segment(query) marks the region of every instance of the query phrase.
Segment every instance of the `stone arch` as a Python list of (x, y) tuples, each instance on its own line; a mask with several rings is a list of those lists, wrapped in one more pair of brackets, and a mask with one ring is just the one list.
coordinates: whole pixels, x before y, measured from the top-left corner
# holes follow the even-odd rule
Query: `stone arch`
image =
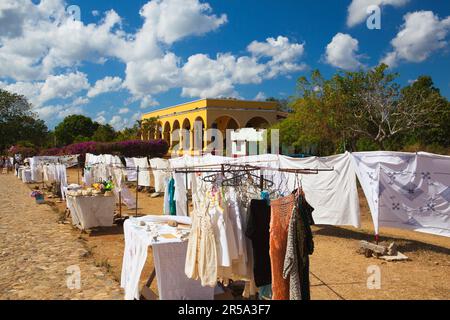
[(182, 123), (181, 129), (182, 128), (183, 130), (182, 135), (183, 133), (183, 149), (189, 150), (191, 147), (191, 141), (190, 137), (191, 133), (191, 124), (189, 119), (187, 118), (185, 118)]
[(270, 127), (270, 122), (266, 119), (265, 118), (260, 116), (256, 116), (248, 120), (245, 126), (246, 128), (265, 129), (269, 127)]
[[(230, 138), (227, 131), (229, 129), (235, 130), (240, 128), (240, 126), (237, 120), (233, 117), (227, 114), (223, 115), (221, 115), (215, 119), (211, 125), (211, 128), (219, 129), (222, 135), (222, 147), (223, 149), (227, 149), (227, 140), (230, 139)], [(215, 137), (212, 137), (211, 141), (213, 142), (215, 139)]]
[(162, 139), (163, 135), (163, 126), (161, 122), (159, 120), (157, 123), (157, 127), (155, 137), (157, 139)]
[(178, 120), (175, 120), (172, 125), (172, 132), (171, 130), (172, 137), (171, 141), (172, 143), (171, 147), (174, 147), (175, 144), (179, 144), (181, 141), (180, 137), (180, 133), (179, 128), (180, 130), (180, 124)]
[[(195, 122), (191, 125), (194, 131), (194, 150), (197, 151), (203, 151), (204, 147), (205, 147), (204, 134), (206, 126), (206, 122), (201, 116), (197, 116), (194, 121)], [(196, 140), (200, 140), (198, 141), (196, 143)]]
[(171, 135), (171, 129), (170, 122), (168, 121), (164, 123), (163, 130), (163, 138), (169, 145), (170, 147)]

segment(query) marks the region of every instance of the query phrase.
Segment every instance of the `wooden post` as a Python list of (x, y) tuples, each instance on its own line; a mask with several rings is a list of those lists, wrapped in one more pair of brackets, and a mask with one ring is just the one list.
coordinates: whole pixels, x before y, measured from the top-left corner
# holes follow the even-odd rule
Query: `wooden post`
[(119, 218), (123, 217), (122, 216), (122, 203), (121, 190), (119, 193)]
[(139, 166), (137, 166), (137, 171), (136, 169), (137, 174), (136, 181), (136, 201), (135, 216), (139, 215), (138, 214), (138, 195), (139, 179)]
[(189, 215), (189, 207), (188, 190), (188, 174), (186, 171), (185, 176), (186, 192), (186, 213), (188, 217)]

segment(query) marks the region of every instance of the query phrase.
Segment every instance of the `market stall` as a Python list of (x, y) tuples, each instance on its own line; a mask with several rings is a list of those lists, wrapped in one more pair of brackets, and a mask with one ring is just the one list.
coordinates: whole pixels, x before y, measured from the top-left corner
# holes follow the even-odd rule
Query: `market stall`
[[(127, 219), (124, 224), (125, 247), (122, 270), (121, 285), (125, 290), (125, 299), (139, 299), (139, 280), (147, 258), (147, 253), (150, 245), (153, 249), (153, 257), (155, 269), (154, 274), (157, 280), (159, 299), (164, 300), (211, 300), (214, 296), (214, 288), (202, 286), (200, 281), (189, 279), (184, 272), (183, 266), (186, 259), (187, 243), (191, 222), (190, 217), (164, 216), (149, 215), (144, 217)], [(147, 283), (147, 288), (152, 283), (153, 277)]]
[(80, 193), (82, 194), (77, 194), (78, 191), (74, 192), (68, 192), (66, 202), (71, 214), (73, 224), (82, 230), (89, 229), (95, 227), (109, 227), (113, 225), (115, 204), (115, 198), (113, 194), (107, 195), (101, 194), (91, 195)]

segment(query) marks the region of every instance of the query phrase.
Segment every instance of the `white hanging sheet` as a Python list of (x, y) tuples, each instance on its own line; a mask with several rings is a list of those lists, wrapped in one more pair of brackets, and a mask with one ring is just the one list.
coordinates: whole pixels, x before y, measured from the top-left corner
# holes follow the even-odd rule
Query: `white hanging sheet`
[(169, 161), (165, 159), (157, 158), (152, 158), (154, 159), (150, 159), (150, 165), (152, 169), (154, 178), (154, 184), (155, 192), (157, 192), (161, 193), (165, 191), (165, 183), (167, 176), (169, 176), (168, 172), (161, 169), (168, 169), (169, 167)]
[(280, 178), (278, 188), (292, 192), (300, 183), (305, 194), (306, 199), (314, 209), (313, 213), (313, 218), (316, 224), (333, 225), (348, 225), (356, 227), (360, 227), (360, 211), (359, 202), (356, 184), (356, 177), (349, 152), (344, 154), (326, 157), (293, 158), (279, 155), (281, 168), (295, 168), (302, 169), (307, 168), (311, 169), (316, 168), (321, 169), (332, 168), (335, 170), (329, 171), (320, 171), (316, 174), (300, 174), (296, 180), (296, 174), (280, 172)]
[(352, 154), (355, 167), (358, 177), (367, 199), (372, 216), (376, 234), (378, 234), (380, 226), (408, 229), (416, 231), (450, 237), (450, 157), (421, 152), (417, 153), (391, 152), (358, 152)]
[(139, 186), (143, 186), (148, 187), (150, 186), (150, 174), (148, 161), (146, 157), (142, 157), (144, 158), (134, 158), (134, 162), (137, 168), (138, 165), (139, 167), (138, 182)]
[(126, 167), (129, 169), (126, 169), (127, 177), (127, 181), (136, 181), (137, 179), (137, 173), (135, 168), (136, 166), (134, 159), (135, 158), (125, 158), (126, 163)]

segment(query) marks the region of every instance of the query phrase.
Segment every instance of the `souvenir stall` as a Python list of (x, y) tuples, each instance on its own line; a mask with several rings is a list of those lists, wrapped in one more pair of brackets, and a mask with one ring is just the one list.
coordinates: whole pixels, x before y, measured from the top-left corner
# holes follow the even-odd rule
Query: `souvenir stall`
[(149, 216), (131, 218), (125, 221), (124, 226), (125, 246), (122, 270), (121, 285), (125, 290), (125, 300), (140, 299), (139, 282), (141, 273), (147, 259), (148, 247), (152, 247), (155, 269), (145, 285), (149, 298), (157, 298), (148, 288), (156, 276), (157, 279), (159, 298), (165, 300), (183, 300), (187, 299), (206, 300), (213, 300), (214, 288), (208, 287), (203, 287), (200, 281), (187, 278), (182, 267), (185, 263), (187, 244), (191, 222), (189, 217)]
[(115, 205), (115, 199), (111, 185), (106, 184), (101, 187), (95, 184), (93, 188), (89, 188), (85, 190), (71, 190), (67, 192), (67, 197), (66, 202), (71, 214), (72, 224), (82, 230), (86, 230), (96, 227), (109, 227), (113, 225)]
[[(83, 177), (82, 182), (86, 187), (90, 187), (95, 183), (101, 183), (109, 181), (114, 185), (113, 191), (118, 203), (125, 204), (130, 209), (135, 209), (137, 206), (135, 199), (125, 184), (126, 178), (129, 170), (124, 166), (118, 156), (108, 155), (95, 155), (87, 153), (86, 157)], [(121, 211), (121, 206), (119, 206), (120, 210)]]
[[(332, 174), (335, 170), (324, 162), (311, 166), (281, 164), (278, 156), (267, 155), (256, 158), (238, 159), (210, 156), (196, 158), (187, 156), (170, 160), (171, 167), (167, 170), (171, 175), (179, 194), (170, 199), (175, 201), (177, 218), (184, 218), (178, 216), (190, 216), (192, 220), (189, 236), (183, 237), (186, 244), (183, 251), (178, 251), (178, 256), (185, 257), (183, 264), (178, 263), (177, 275), (184, 271), (183, 279), (197, 281), (202, 287), (214, 289), (219, 281), (222, 286), (231, 280), (244, 280), (245, 284), (244, 297), (254, 296), (258, 292), (261, 299), (309, 299), (309, 256), (313, 251), (313, 243), (310, 225), (314, 224), (314, 208), (308, 203), (301, 176)], [(141, 236), (125, 236), (124, 264), (122, 270), (122, 286), (125, 290), (126, 299), (139, 299), (138, 285), (141, 271), (145, 263), (147, 246), (141, 244), (141, 249), (136, 249), (141, 238), (150, 237), (147, 233), (151, 233), (153, 229), (144, 222), (134, 222), (141, 225)], [(283, 191), (278, 182), (283, 180), (280, 174), (288, 174), (293, 180)], [(188, 294), (181, 296), (185, 299), (199, 299), (180, 284), (177, 288)], [(189, 212), (186, 195), (188, 190), (192, 192), (193, 211)], [(171, 256), (162, 246), (156, 253)], [(341, 183), (338, 177), (328, 178), (335, 184)], [(139, 256), (139, 252), (144, 252), (144, 257), (134, 259), (129, 256)], [(164, 278), (157, 286), (165, 287)], [(155, 267), (155, 273), (158, 278), (158, 271)], [(357, 189), (349, 187), (350, 192)], [(160, 291), (160, 299), (164, 298)]]

